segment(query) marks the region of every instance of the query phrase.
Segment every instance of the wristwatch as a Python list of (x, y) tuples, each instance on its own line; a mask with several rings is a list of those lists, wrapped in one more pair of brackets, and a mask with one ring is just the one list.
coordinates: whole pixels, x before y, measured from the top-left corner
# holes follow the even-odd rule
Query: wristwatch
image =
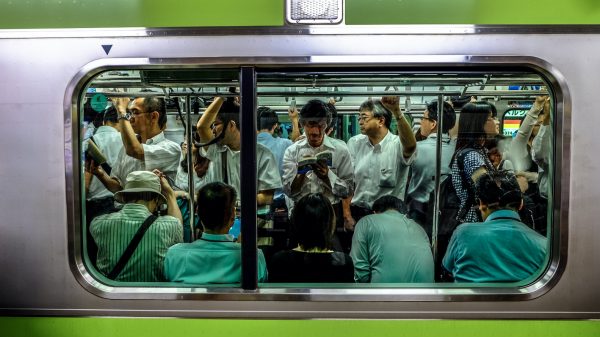
[(118, 117), (118, 120), (125, 120), (129, 121), (130, 119), (130, 115), (131, 117), (130, 113), (126, 113), (121, 115)]

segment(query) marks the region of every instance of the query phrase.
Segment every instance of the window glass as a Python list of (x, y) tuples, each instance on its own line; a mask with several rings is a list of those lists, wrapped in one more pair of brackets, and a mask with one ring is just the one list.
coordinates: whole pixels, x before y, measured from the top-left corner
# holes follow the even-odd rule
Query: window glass
[[(88, 266), (98, 278), (121, 285), (162, 282), (169, 287), (185, 284), (200, 285), (239, 286), (241, 275), (241, 259), (239, 238), (240, 178), (239, 151), (239, 69), (185, 70), (125, 70), (109, 70), (91, 80), (82, 99), (82, 151), (81, 163), (84, 186), (84, 249)], [(150, 215), (159, 215), (143, 233), (136, 247), (133, 239)], [(124, 252), (133, 245), (134, 249), (128, 258)]]
[[(482, 284), (528, 281), (544, 269), (547, 247), (547, 188), (542, 177), (551, 167), (536, 167), (536, 161), (549, 163), (548, 138), (541, 142), (533, 142), (542, 120), (544, 103), (549, 116), (548, 93), (541, 77), (531, 73), (468, 73), (434, 72), (422, 74), (409, 72), (275, 72), (258, 74), (258, 111), (274, 111), (278, 118), (259, 128), (259, 143), (267, 143), (274, 154), (280, 158), (283, 194), (272, 206), (274, 223), (274, 244), (267, 255), (270, 287), (299, 283), (324, 285), (334, 283), (338, 287), (377, 285), (410, 287), (452, 282)], [(438, 217), (434, 216), (436, 191), (440, 192)], [(521, 235), (523, 240), (508, 240), (515, 235)], [(512, 83), (531, 83), (526, 88)], [(438, 99), (443, 107), (438, 111)]]
[[(99, 280), (119, 286), (139, 285), (239, 287), (242, 276), (253, 274), (242, 270), (241, 245), (255, 245), (254, 240), (242, 241), (241, 225), (253, 227), (256, 218), (256, 279), (261, 287), (331, 287), (335, 288), (485, 286), (525, 285), (544, 270), (548, 254), (548, 212), (551, 196), (553, 98), (542, 77), (531, 72), (471, 71), (395, 71), (339, 69), (281, 70), (257, 69), (256, 83), (251, 83), (257, 109), (250, 109), (242, 103), (240, 69), (121, 69), (105, 71), (91, 80), (81, 98), (81, 116), (82, 238), (86, 264)], [(241, 159), (243, 129), (256, 133), (256, 209), (241, 214), (244, 164)], [(152, 212), (160, 215), (148, 228), (130, 259), (119, 272), (115, 267), (135, 234)], [(242, 121), (248, 113), (257, 121), (255, 131)], [(160, 177), (150, 174), (158, 168)]]

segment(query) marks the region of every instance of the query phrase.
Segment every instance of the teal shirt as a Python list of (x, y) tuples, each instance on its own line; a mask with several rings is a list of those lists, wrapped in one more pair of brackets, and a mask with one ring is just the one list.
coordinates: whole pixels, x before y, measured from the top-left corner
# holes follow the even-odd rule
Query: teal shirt
[(350, 255), (354, 264), (354, 278), (356, 282), (387, 283), (415, 283), (424, 282), (429, 283), (434, 281), (434, 262), (428, 236), (421, 226), (397, 211), (389, 210), (383, 213), (370, 215), (362, 218), (357, 224), (353, 236)]
[[(143, 282), (164, 281), (163, 264), (164, 258), (168, 248), (173, 245), (183, 241), (183, 229), (179, 220), (171, 216), (159, 216), (148, 229), (130, 259), (116, 279), (118, 281)], [(118, 212), (99, 216), (93, 219), (90, 225), (91, 234), (98, 247), (97, 269), (105, 275), (110, 273), (120, 258), (133, 237), (146, 218), (151, 215), (147, 208), (143, 205), (131, 203), (126, 205)]]
[(498, 210), (489, 215), (484, 223), (465, 223), (458, 226), (451, 239), (446, 253), (443, 259), (443, 267), (452, 273), (456, 282), (516, 282), (529, 278), (541, 267), (546, 255), (547, 239), (521, 222), (518, 213), (510, 210)]
[[(241, 282), (241, 244), (233, 242), (233, 236), (226, 234), (220, 235), (203, 233), (201, 238), (191, 243), (184, 243), (175, 245), (168, 250), (164, 263), (165, 274), (168, 281), (181, 282), (189, 284), (233, 284)], [(258, 258), (258, 282), (265, 282), (267, 278), (266, 262), (262, 251), (257, 250)]]

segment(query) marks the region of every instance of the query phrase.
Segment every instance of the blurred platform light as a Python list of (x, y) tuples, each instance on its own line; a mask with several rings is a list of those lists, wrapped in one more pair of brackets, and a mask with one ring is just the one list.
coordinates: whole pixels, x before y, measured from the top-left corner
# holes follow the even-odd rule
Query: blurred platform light
[(286, 18), (289, 23), (294, 24), (337, 24), (343, 21), (343, 0), (286, 0)]

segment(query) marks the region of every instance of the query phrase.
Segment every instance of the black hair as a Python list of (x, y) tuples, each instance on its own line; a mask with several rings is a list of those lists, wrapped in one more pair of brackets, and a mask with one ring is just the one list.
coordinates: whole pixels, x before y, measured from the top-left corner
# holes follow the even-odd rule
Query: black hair
[(233, 208), (235, 204), (237, 196), (235, 189), (231, 186), (220, 182), (213, 182), (204, 186), (198, 191), (196, 201), (196, 212), (202, 225), (203, 225), (205, 229), (218, 230), (226, 226), (233, 215), (234, 210)]
[(473, 96), (468, 95), (466, 96), (454, 96), (450, 97), (450, 101), (452, 105), (455, 110), (461, 110), (465, 104), (470, 103)]
[(331, 112), (327, 105), (324, 101), (318, 99), (314, 99), (307, 102), (302, 108), (299, 113), (300, 123), (303, 124), (303, 121), (309, 119), (326, 119), (328, 126), (331, 122), (332, 117)]
[(111, 106), (106, 109), (103, 114), (103, 121), (104, 123), (108, 122), (113, 123), (117, 123), (118, 121), (118, 113), (116, 109), (112, 104)]
[(479, 148), (481, 140), (485, 140), (487, 137), (484, 127), (490, 114), (492, 111), (491, 104), (484, 102), (476, 102), (472, 103), (468, 103), (462, 108), (460, 119), (457, 139), (456, 150), (457, 151), (463, 148), (468, 147)]
[(234, 122), (237, 129), (240, 129), (239, 117), (240, 107), (235, 101), (233, 97), (228, 97), (223, 103), (216, 118), (222, 122), (225, 129), (229, 125), (230, 121)]
[(391, 125), (392, 117), (392, 112), (383, 105), (380, 100), (367, 100), (361, 104), (358, 111), (371, 111), (374, 117), (383, 117), (385, 126), (389, 129)]
[(163, 98), (152, 96), (147, 97), (143, 97), (141, 105), (143, 108), (144, 112), (148, 113), (156, 111), (159, 113), (158, 124), (159, 128), (162, 130), (167, 123), (166, 104)]
[(335, 226), (335, 214), (332, 206), (328, 199), (321, 193), (311, 193), (301, 198), (293, 208), (291, 218), (291, 223), (294, 235), (302, 249), (310, 249), (315, 248), (328, 249), (332, 247), (333, 233)]
[(373, 212), (378, 213), (382, 213), (388, 210), (395, 210), (404, 214), (405, 210), (405, 206), (402, 200), (394, 196), (390, 195), (386, 195), (379, 198), (374, 202), (372, 208)]
[(522, 198), (522, 193), (516, 178), (513, 172), (501, 170), (499, 171), (490, 171), (485, 173), (476, 181), (475, 185), (477, 198), (485, 205), (489, 208), (494, 209), (503, 209), (508, 208), (518, 210), (521, 204)]
[[(446, 133), (455, 126), (456, 120), (456, 114), (454, 109), (451, 104), (447, 102), (443, 102), (443, 106), (442, 133)], [(438, 101), (433, 101), (427, 104), (428, 118), (433, 120), (438, 121)]]
[(274, 110), (266, 106), (262, 106), (257, 108), (257, 129), (260, 130), (266, 129), (270, 130), (273, 126), (279, 123), (278, 117)]

